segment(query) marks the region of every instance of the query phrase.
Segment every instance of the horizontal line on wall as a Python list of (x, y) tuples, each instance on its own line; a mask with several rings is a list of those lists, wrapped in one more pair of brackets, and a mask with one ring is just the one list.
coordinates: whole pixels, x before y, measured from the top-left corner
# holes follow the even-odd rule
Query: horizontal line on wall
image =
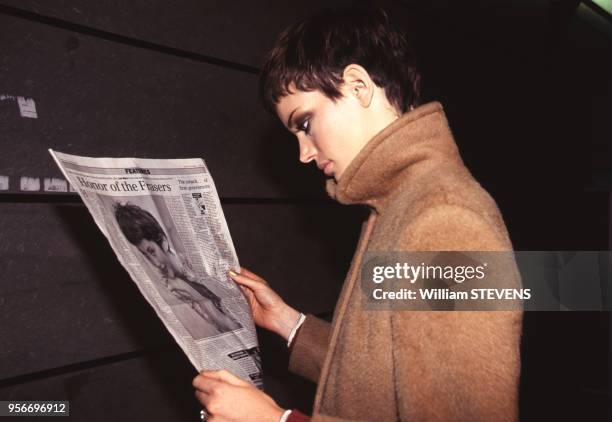
[(0, 194), (0, 203), (73, 203), (82, 204), (82, 201), (79, 195), (67, 193), (55, 193), (51, 194), (47, 193), (32, 193), (4, 193)]
[(242, 64), (177, 48), (138, 39), (93, 28), (61, 19), (43, 15), (33, 12), (13, 7), (0, 4), (0, 13), (10, 16), (51, 26), (54, 27), (79, 33), (84, 35), (91, 36), (113, 42), (154, 51), (225, 68), (253, 74), (259, 74), (259, 69), (253, 66)]
[(313, 198), (315, 197), (307, 198), (301, 198), (297, 197), (291, 198), (241, 198), (221, 197), (220, 199), (222, 204), (299, 204), (303, 203), (307, 204), (332, 203), (333, 201), (329, 198)]
[[(79, 195), (75, 193), (35, 193), (29, 192), (27, 193), (0, 193), (0, 203), (27, 203), (60, 204), (83, 204)], [(222, 204), (303, 204), (313, 204), (336, 203), (329, 198), (325, 197), (290, 197), (268, 198), (234, 197), (221, 197), (220, 199)]]
[(33, 373), (25, 374), (0, 380), (0, 389), (53, 377), (106, 365), (138, 358), (143, 357), (152, 351), (148, 350), (140, 350), (106, 357), (82, 362), (75, 363), (59, 367), (44, 370)]

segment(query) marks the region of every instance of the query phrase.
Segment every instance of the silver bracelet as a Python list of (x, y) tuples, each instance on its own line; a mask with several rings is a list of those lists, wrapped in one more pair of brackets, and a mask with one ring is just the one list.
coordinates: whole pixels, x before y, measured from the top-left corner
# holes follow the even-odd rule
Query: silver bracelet
[(289, 416), (292, 412), (292, 410), (286, 410), (282, 415), (279, 421), (280, 422), (286, 422)]
[(287, 343), (287, 347), (290, 347), (292, 341), (298, 329), (300, 328), (304, 321), (306, 317), (303, 313), (300, 313), (300, 315), (296, 323), (292, 329), (289, 335)]

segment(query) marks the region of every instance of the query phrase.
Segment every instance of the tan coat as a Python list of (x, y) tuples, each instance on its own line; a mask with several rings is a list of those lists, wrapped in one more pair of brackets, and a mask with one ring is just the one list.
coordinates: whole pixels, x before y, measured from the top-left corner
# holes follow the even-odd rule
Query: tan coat
[(309, 314), (292, 348), (289, 365), (290, 370), (318, 383), (313, 412), (313, 421), (365, 420), (371, 421), (513, 421), (518, 419), (518, 384), (520, 369), (519, 349), (522, 313), (518, 312), (452, 312), (366, 311), (362, 310), (359, 277), (362, 256), (365, 251), (466, 251), (513, 250), (506, 228), (495, 202), (473, 178), (462, 162), (440, 103), (432, 102), (410, 111), (377, 134), (352, 161), (338, 183), (330, 180), (327, 187), (330, 195), (343, 204), (366, 204), (373, 210), (363, 226), (358, 245), (330, 324)]

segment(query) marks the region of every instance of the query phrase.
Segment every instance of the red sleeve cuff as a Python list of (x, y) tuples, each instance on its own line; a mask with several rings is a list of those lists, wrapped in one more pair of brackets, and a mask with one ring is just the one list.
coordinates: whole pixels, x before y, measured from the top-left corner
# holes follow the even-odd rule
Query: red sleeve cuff
[(308, 422), (312, 419), (310, 417), (305, 415), (298, 410), (294, 408), (287, 419), (287, 422)]

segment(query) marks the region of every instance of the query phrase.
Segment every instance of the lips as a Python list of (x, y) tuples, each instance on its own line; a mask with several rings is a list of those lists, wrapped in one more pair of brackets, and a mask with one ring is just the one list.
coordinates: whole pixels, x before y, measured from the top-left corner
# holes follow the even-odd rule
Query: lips
[(325, 175), (330, 176), (334, 175), (333, 174), (333, 164), (332, 162), (328, 162), (324, 168), (323, 170), (325, 174)]
[(332, 176), (333, 172), (333, 164), (331, 161), (327, 160), (317, 165), (319, 169), (323, 171), (327, 176)]

